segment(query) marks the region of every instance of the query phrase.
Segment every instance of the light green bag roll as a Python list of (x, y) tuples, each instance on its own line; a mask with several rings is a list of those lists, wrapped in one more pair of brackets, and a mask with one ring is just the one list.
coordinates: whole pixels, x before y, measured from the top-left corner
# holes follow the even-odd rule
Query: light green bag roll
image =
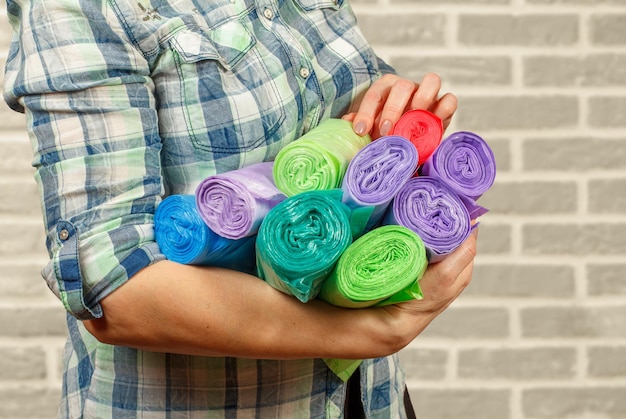
[(423, 297), (419, 283), (428, 265), (424, 243), (418, 235), (406, 227), (395, 225), (385, 225), (370, 231), (352, 243), (342, 255), (334, 269), (324, 282), (320, 291), (319, 298), (331, 304), (342, 307), (357, 308), (379, 305), (386, 305)]
[(276, 187), (287, 196), (292, 196), (302, 192), (317, 190), (325, 190), (339, 188), (349, 163), (359, 150), (372, 141), (369, 135), (359, 136), (353, 130), (351, 122), (339, 119), (332, 118), (324, 121), (316, 127), (279, 151), (274, 161), (273, 174)]

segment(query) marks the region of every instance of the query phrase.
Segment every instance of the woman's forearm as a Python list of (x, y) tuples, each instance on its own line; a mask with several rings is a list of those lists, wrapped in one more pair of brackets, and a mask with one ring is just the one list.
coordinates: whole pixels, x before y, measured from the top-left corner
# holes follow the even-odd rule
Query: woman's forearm
[[(319, 301), (303, 303), (293, 297), (277, 291), (258, 278), (237, 272), (222, 269), (190, 266), (164, 261), (147, 267), (103, 301), (104, 318), (85, 322), (87, 329), (102, 342), (161, 352), (168, 352), (210, 356), (228, 356), (277, 359), (329, 357), (340, 358), (369, 358), (387, 355), (395, 352), (408, 343), (407, 337), (395, 332), (394, 317), (388, 315), (387, 311), (375, 308), (358, 310), (337, 308)], [(422, 318), (424, 328), (433, 318), (426, 313)]]

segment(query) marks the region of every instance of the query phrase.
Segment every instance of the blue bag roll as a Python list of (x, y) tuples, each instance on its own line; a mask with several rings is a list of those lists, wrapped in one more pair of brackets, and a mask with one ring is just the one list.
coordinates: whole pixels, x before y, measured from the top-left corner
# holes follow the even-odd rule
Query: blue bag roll
[(169, 196), (163, 200), (157, 208), (154, 218), (156, 240), (161, 250), (169, 260), (183, 264), (193, 265), (216, 266), (235, 270), (255, 275), (256, 270), (255, 255), (255, 244), (256, 236), (252, 236), (235, 240), (222, 237), (213, 232), (202, 219), (197, 211), (195, 195), (178, 194)]

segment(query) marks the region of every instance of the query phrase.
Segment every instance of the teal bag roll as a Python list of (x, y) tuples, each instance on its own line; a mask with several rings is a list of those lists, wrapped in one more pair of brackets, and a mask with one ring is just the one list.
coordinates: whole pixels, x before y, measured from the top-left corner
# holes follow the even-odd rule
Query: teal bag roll
[(352, 210), (342, 202), (342, 191), (337, 189), (304, 192), (288, 198), (269, 211), (260, 227), (256, 242), (257, 275), (278, 290), (294, 296), (304, 303), (316, 298), (323, 282), (333, 269), (337, 261), (353, 240), (353, 228), (362, 228), (354, 225), (355, 220), (362, 224), (364, 217), (356, 217)]

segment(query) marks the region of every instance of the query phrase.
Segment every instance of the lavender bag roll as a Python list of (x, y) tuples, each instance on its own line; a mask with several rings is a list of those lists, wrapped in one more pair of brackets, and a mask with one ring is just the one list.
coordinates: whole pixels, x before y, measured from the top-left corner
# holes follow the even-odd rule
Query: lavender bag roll
[(472, 229), (470, 214), (465, 204), (456, 192), (440, 179), (426, 176), (413, 177), (403, 186), (394, 199), (385, 217), (383, 224), (395, 224), (405, 226), (418, 234), (424, 243), (430, 264), (440, 261), (457, 248), (469, 235)]
[(264, 162), (207, 177), (201, 182), (196, 190), (196, 203), (200, 216), (209, 227), (217, 234), (223, 237), (235, 240), (256, 234), (262, 221), (270, 209), (286, 198), (284, 194), (278, 190), (274, 183), (272, 171), (274, 162)]
[(452, 134), (444, 140), (420, 169), (421, 174), (439, 178), (452, 187), (457, 193), (462, 194), (476, 200), (493, 185), (496, 174), (495, 158), (492, 150), (483, 138), (471, 132), (461, 131)]
[(371, 229), (380, 221), (392, 200), (399, 190), (413, 175), (417, 169), (418, 153), (414, 145), (406, 138), (399, 136), (384, 136), (370, 143), (360, 150), (350, 162), (342, 182), (343, 202), (352, 208), (367, 206), (374, 207), (366, 226), (366, 231)]
[(227, 239), (216, 234), (208, 227), (200, 217), (196, 209), (195, 196), (190, 194), (180, 195), (171, 195), (164, 199), (157, 208), (154, 218), (156, 240), (162, 252), (168, 259), (182, 264), (216, 266), (240, 271), (252, 274), (256, 274), (255, 236), (248, 237), (238, 240)]

